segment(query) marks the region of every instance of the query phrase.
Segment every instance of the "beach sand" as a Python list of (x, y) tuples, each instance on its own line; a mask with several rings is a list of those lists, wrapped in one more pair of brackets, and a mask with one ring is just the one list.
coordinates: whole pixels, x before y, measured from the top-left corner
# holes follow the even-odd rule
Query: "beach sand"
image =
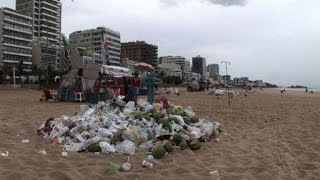
[[(59, 117), (63, 115), (72, 115), (79, 110), (80, 103), (48, 102), (39, 102), (41, 91), (19, 90), (9, 90), (1, 89), (0, 94), (0, 151), (9, 151), (9, 157), (0, 157), (0, 179), (128, 179), (215, 179), (209, 175), (209, 171), (218, 170), (222, 180), (233, 179), (320, 179), (320, 94), (306, 94), (302, 92), (287, 92), (282, 95), (279, 91), (271, 90), (258, 91), (246, 97), (242, 94), (231, 99), (231, 108), (228, 109), (226, 97), (217, 98), (201, 92), (186, 93), (182, 91), (180, 96), (169, 95), (165, 96), (174, 103), (178, 105), (192, 106), (195, 112), (201, 117), (220, 122), (223, 126), (224, 131), (220, 138), (220, 142), (211, 142), (203, 143), (201, 149), (197, 151), (185, 150), (180, 152), (176, 151), (159, 160), (153, 160), (154, 167), (147, 169), (140, 166), (144, 158), (144, 152), (138, 152), (129, 159), (133, 169), (129, 172), (110, 173), (105, 170), (108, 162), (121, 164), (127, 161), (127, 157), (117, 154), (101, 154), (69, 152), (69, 156), (65, 158), (61, 157), (62, 147), (52, 144), (36, 133), (37, 128), (46, 120), (51, 117)], [(30, 139), (30, 143), (26, 144), (21, 143), (22, 139)], [(39, 154), (39, 150), (47, 150), (47, 155)]]

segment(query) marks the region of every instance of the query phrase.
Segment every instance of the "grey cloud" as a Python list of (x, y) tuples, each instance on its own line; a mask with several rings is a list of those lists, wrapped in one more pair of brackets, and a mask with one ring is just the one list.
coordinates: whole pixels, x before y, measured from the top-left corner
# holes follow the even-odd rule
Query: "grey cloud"
[(207, 1), (212, 3), (215, 4), (225, 6), (245, 6), (247, 2), (245, 1), (247, 0), (207, 0)]
[[(232, 6), (245, 6), (247, 4), (247, 0), (195, 0), (202, 3), (203, 3), (207, 2), (211, 4), (225, 6), (225, 7)], [(179, 3), (184, 3), (190, 1), (188, 0), (160, 0), (160, 2), (161, 6), (166, 7), (174, 7), (179, 5)]]

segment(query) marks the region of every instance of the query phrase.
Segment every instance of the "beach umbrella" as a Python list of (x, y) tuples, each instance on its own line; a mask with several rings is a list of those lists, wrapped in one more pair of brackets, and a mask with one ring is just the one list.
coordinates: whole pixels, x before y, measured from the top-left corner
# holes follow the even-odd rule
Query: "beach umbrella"
[(136, 70), (143, 71), (153, 71), (154, 70), (154, 66), (153, 68), (152, 65), (142, 62), (138, 63), (137, 62), (134, 66)]

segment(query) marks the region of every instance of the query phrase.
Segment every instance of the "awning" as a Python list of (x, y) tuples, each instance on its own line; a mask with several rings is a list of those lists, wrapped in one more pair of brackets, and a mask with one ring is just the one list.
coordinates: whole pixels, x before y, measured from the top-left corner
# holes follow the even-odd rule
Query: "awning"
[(141, 71), (153, 71), (154, 70), (154, 66), (153, 68), (152, 65), (142, 62), (136, 64), (134, 64), (134, 68)]
[(122, 67), (115, 66), (101, 65), (101, 73), (103, 73), (111, 75), (115, 77), (132, 77), (132, 71), (130, 69)]

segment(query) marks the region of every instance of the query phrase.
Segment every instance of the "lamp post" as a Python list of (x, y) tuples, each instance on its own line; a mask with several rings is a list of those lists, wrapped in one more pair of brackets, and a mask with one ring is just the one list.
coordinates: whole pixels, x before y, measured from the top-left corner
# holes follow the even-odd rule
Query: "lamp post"
[(225, 83), (225, 85), (227, 90), (228, 96), (228, 105), (230, 109), (230, 100), (229, 89), (227, 80), (228, 72), (228, 65), (230, 65), (232, 64), (228, 61), (221, 61), (221, 63), (224, 63), (226, 67)]

